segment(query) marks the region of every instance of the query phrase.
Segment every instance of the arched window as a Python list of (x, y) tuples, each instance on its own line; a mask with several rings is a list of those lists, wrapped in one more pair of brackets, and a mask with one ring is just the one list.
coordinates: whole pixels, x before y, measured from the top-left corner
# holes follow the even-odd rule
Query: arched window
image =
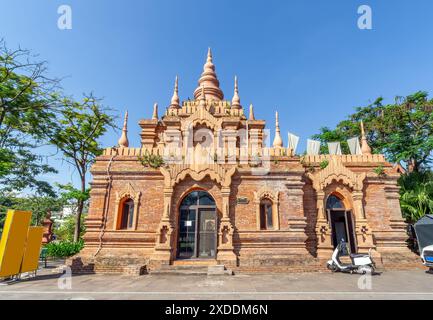
[(133, 225), (134, 211), (134, 202), (131, 198), (126, 198), (125, 200), (121, 202), (121, 204), (119, 208), (119, 213), (118, 228), (119, 230), (123, 230), (132, 229)]
[(335, 195), (333, 194), (328, 197), (326, 205), (326, 208), (330, 210), (341, 209), (345, 209), (345, 207), (341, 199)]
[(263, 230), (269, 230), (274, 229), (273, 212), (273, 204), (271, 200), (267, 199), (262, 199), (260, 202), (260, 229)]

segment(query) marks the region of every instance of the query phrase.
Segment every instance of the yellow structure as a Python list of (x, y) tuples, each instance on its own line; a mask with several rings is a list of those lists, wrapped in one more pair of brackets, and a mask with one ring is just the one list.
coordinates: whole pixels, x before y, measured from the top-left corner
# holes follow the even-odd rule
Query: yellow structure
[(41, 246), (44, 228), (42, 227), (30, 227), (28, 230), (27, 240), (26, 244), (23, 258), (21, 266), (20, 273), (34, 271), (38, 269), (38, 265)]
[(29, 211), (8, 210), (0, 243), (0, 277), (7, 277), (19, 274), (19, 273), (37, 270), (38, 267), (39, 253), (42, 241), (43, 227), (30, 227), (31, 215), (33, 214)]

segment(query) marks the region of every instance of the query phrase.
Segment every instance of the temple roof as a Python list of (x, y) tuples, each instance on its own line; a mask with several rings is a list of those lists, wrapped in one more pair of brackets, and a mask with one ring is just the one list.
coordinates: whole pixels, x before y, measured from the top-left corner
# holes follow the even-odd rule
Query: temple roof
[(198, 81), (198, 86), (194, 92), (194, 97), (197, 101), (202, 94), (202, 87), (204, 87), (204, 91), (207, 99), (212, 100), (216, 100), (221, 101), (224, 97), (223, 93), (219, 86), (219, 82), (215, 70), (215, 66), (212, 60), (212, 53), (209, 47), (208, 51), (206, 63), (204, 64), (203, 71), (199, 80)]

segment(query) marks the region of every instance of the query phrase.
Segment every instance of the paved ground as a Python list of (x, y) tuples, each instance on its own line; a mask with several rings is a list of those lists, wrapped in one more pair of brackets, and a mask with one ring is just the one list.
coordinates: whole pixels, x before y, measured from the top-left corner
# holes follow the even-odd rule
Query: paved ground
[(370, 278), (363, 276), (337, 273), (267, 274), (240, 274), (233, 276), (202, 276), (146, 275), (138, 277), (111, 275), (77, 275), (70, 278), (53, 272), (54, 270), (45, 269), (35, 278), (0, 286), (0, 299), (369, 299), (433, 299), (433, 274), (428, 274), (421, 270), (407, 271), (388, 271)]

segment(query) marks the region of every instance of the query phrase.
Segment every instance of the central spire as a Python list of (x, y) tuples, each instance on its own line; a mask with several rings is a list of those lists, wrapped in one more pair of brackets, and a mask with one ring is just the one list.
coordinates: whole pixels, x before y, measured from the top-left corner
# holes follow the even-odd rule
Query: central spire
[(216, 75), (215, 71), (215, 67), (212, 60), (212, 53), (209, 47), (208, 51), (206, 63), (204, 64), (203, 71), (200, 78), (198, 82), (198, 86), (194, 92), (194, 97), (197, 101), (202, 94), (202, 87), (204, 87), (204, 91), (207, 99), (212, 100), (216, 100), (220, 101), (225, 97), (222, 91), (219, 86), (219, 82)]

